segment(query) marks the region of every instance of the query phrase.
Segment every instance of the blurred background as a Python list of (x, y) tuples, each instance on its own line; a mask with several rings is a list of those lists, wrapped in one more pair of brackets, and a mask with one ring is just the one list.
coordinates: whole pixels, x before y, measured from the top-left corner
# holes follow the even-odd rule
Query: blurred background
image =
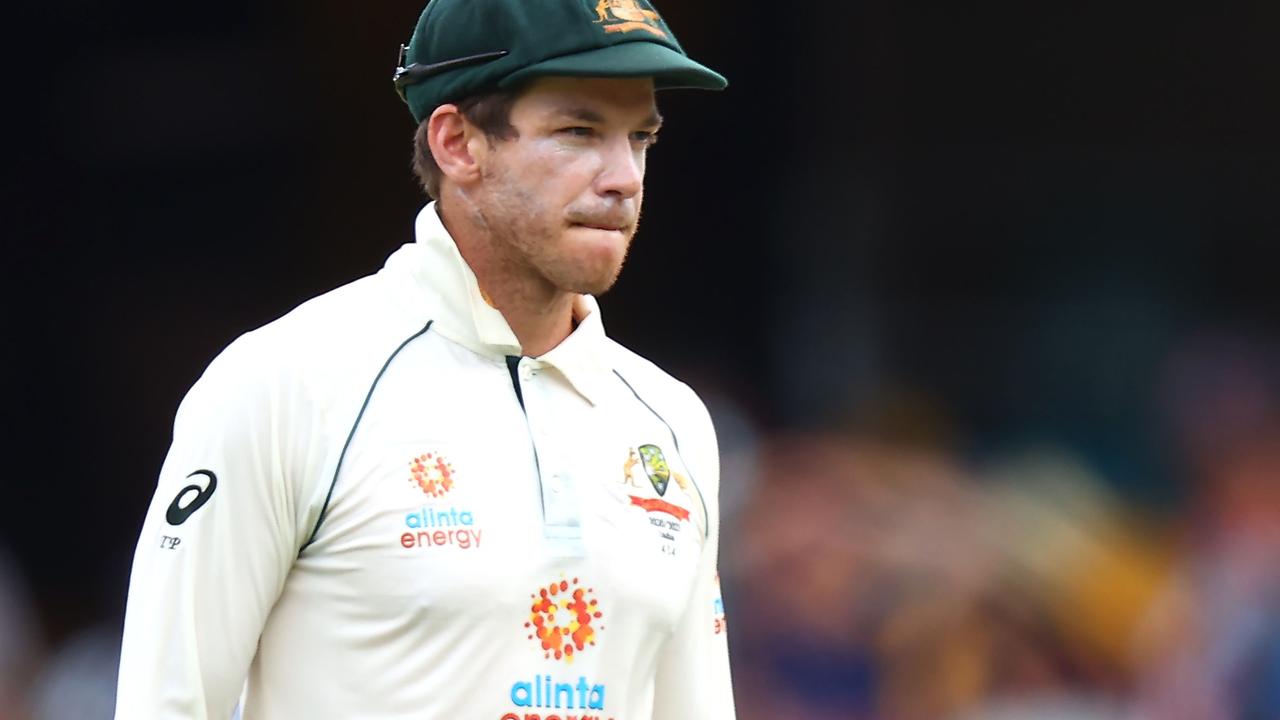
[[(1280, 5), (1260, 1), (1187, 10), (1120, 2), (976, 7), (869, 0), (830, 3), (656, 2), (690, 54), (730, 77), (726, 93), (670, 93), (660, 98), (668, 123), (650, 159), (645, 222), (619, 285), (601, 301), (609, 332), (695, 386), (712, 407), (724, 449), (722, 566), (741, 719), (1149, 718), (1199, 720), (1280, 718), (1280, 217)], [(390, 88), (397, 52), (422, 8), (417, 2), (71, 2), (17, 6), (6, 105), (4, 266), (7, 469), (0, 506), (0, 718), (109, 718), (130, 557), (182, 395), (225, 344), (314, 295), (371, 272), (411, 234), (421, 198), (408, 164), (413, 122)]]

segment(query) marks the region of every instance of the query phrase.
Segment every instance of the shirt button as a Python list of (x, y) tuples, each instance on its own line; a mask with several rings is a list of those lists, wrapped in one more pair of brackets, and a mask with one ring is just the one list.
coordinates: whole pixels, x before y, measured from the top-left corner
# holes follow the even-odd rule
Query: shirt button
[(557, 494), (561, 493), (563, 486), (563, 481), (561, 476), (557, 474), (551, 477), (549, 484), (549, 487), (552, 493)]

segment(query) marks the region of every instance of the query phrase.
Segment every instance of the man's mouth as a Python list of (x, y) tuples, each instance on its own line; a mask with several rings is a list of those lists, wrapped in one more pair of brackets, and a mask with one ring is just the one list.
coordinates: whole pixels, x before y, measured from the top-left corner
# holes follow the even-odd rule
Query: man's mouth
[(609, 222), (574, 222), (572, 226), (598, 230), (620, 232), (626, 228), (626, 224), (617, 224)]

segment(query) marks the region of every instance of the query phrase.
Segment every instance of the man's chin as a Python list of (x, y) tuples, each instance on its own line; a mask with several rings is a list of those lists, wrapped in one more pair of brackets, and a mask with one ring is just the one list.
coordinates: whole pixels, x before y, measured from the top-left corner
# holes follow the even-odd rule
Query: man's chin
[(567, 284), (570, 291), (579, 294), (598, 296), (602, 295), (614, 286), (620, 274), (619, 268), (593, 274), (589, 276), (585, 274), (576, 278), (574, 282)]
[(602, 295), (614, 286), (621, 272), (621, 262), (615, 263), (611, 263), (594, 266), (590, 270), (580, 267), (574, 278), (567, 278), (559, 284), (561, 289), (578, 294), (586, 294), (596, 296)]

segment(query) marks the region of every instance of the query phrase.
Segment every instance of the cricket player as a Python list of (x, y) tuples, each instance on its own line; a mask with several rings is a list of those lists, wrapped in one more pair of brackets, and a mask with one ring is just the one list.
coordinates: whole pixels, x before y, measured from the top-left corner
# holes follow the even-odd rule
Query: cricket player
[(416, 219), (416, 240), (393, 253), (381, 271), (305, 303), (282, 318), (237, 339), (213, 361), (178, 408), (172, 442), (138, 544), (132, 570), (117, 699), (117, 718), (229, 718), (239, 704), (246, 719), (396, 718), (504, 720), (718, 720), (735, 716), (717, 571), (719, 465), (709, 413), (691, 389), (607, 337), (595, 297), (615, 283), (639, 220), (647, 155), (663, 122), (654, 102), (656, 89), (725, 87), (725, 78), (688, 58), (657, 10), (642, 0), (430, 0), (404, 50), (394, 84), (416, 120), (415, 167), (431, 201)]

